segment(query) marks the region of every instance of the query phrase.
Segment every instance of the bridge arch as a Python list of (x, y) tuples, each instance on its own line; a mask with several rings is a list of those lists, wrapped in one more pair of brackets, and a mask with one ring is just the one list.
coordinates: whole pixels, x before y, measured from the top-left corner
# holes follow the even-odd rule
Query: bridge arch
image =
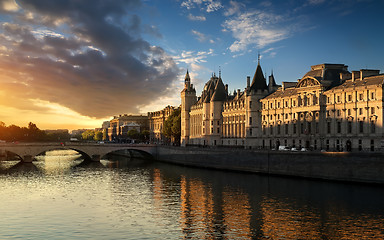
[(69, 149), (73, 150), (78, 152), (88, 159), (95, 161), (100, 161), (100, 158), (108, 153), (115, 151), (120, 150), (128, 149), (132, 151), (137, 151), (147, 156), (151, 155), (154, 158), (157, 154), (157, 149), (156, 145), (146, 144), (107, 144), (85, 143), (66, 143), (62, 144), (58, 143), (21, 143), (17, 144), (0, 144), (0, 150), (10, 151), (16, 154), (22, 158), (24, 162), (31, 162), (35, 156), (44, 152), (52, 150)]

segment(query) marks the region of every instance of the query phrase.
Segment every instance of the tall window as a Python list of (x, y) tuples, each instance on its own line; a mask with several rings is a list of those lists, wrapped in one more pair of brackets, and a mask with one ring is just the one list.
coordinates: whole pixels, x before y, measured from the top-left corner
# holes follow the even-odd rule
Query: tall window
[(279, 134), (280, 136), (281, 132), (281, 125), (279, 125), (281, 124), (277, 125), (277, 134)]
[(371, 121), (371, 125), (370, 123), (371, 127), (370, 125), (371, 133), (375, 133), (376, 131), (376, 126), (374, 121)]
[(285, 124), (285, 134), (288, 135), (288, 124)]
[(348, 133), (352, 133), (352, 122), (350, 121), (348, 121)]
[(297, 132), (297, 126), (295, 122), (293, 125), (293, 133), (296, 134)]
[(331, 122), (327, 122), (327, 133), (330, 134), (331, 132)]
[(375, 107), (371, 107), (371, 114), (375, 114)]
[(252, 125), (252, 117), (249, 117), (249, 125)]
[(364, 132), (364, 122), (363, 121), (359, 121), (359, 132), (362, 133)]
[(337, 122), (337, 133), (341, 133), (341, 122)]

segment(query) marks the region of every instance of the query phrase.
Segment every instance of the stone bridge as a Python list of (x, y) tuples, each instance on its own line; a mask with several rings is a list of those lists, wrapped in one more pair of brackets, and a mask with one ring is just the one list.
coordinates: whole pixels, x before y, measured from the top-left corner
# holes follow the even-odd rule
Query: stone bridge
[(85, 157), (94, 161), (100, 161), (101, 157), (111, 152), (119, 150), (124, 150), (137, 151), (145, 154), (149, 154), (156, 158), (157, 152), (157, 146), (152, 144), (116, 144), (108, 143), (104, 144), (92, 143), (86, 143), (69, 142), (65, 143), (0, 143), (0, 151), (8, 151), (16, 154), (21, 157), (23, 162), (31, 162), (35, 156), (50, 150), (58, 150), (62, 149), (69, 150), (74, 150), (80, 153)]

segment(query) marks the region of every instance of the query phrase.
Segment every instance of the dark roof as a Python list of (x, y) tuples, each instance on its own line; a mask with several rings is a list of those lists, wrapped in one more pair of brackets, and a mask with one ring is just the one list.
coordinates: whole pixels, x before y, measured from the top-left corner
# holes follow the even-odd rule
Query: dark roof
[(266, 80), (263, 74), (263, 72), (259, 63), (258, 63), (255, 74), (254, 75), (250, 88), (252, 90), (266, 90), (267, 88)]
[(213, 95), (211, 99), (213, 101), (225, 101), (227, 97), (227, 95), (224, 84), (223, 83), (221, 78), (219, 78), (215, 87), (215, 89)]
[(380, 74), (382, 75), (370, 76), (372, 77), (366, 77), (362, 80), (354, 80), (356, 81), (348, 80), (346, 81), (342, 84), (338, 86), (331, 89), (338, 89), (349, 88), (365, 86), (374, 85), (383, 85), (384, 83), (384, 74)]
[(271, 85), (274, 87), (278, 86), (275, 81), (275, 79), (273, 73), (272, 73), (270, 77), (269, 75), (269, 80), (268, 87)]

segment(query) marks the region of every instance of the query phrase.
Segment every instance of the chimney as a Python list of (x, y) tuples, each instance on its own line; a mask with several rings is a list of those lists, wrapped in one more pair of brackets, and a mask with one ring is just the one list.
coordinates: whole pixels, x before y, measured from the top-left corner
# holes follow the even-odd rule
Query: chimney
[(225, 89), (227, 96), (228, 94), (228, 84), (225, 84)]
[(360, 72), (358, 71), (352, 71), (352, 82), (359, 80), (360, 76)]
[(237, 89), (237, 95), (239, 99), (240, 93), (240, 89)]
[(250, 86), (250, 76), (247, 76), (247, 90)]
[(379, 75), (380, 74), (380, 70), (363, 69), (362, 69), (360, 71), (360, 76), (362, 81), (363, 79), (363, 78), (371, 76)]

